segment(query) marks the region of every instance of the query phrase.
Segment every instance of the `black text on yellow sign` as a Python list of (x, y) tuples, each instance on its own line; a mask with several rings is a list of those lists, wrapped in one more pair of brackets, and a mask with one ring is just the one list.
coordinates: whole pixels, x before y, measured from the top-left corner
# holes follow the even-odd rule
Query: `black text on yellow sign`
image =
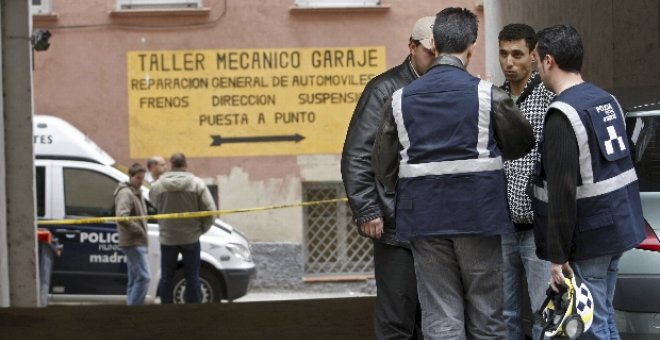
[(192, 157), (286, 155), (340, 153), (350, 118), (364, 87), (370, 79), (382, 72), (386, 65), (384, 47), (352, 47), (348, 48), (321, 48), (163, 51), (133, 51), (128, 53), (128, 80), (130, 147), (131, 158), (143, 158), (155, 155), (166, 155), (180, 151)]

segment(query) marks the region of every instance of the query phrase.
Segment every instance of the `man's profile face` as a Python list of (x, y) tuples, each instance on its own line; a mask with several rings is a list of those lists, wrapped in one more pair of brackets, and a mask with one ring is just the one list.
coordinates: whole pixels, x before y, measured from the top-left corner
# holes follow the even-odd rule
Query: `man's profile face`
[(130, 178), (130, 183), (133, 188), (138, 189), (143, 185), (145, 174), (145, 172), (138, 172), (138, 173), (131, 177)]
[(517, 40), (504, 40), (499, 42), (499, 60), (502, 71), (507, 81), (511, 83), (518, 84), (522, 82), (526, 82), (534, 69), (534, 58), (528, 47), (525, 39), (521, 39)]
[(416, 71), (421, 75), (425, 73), (430, 67), (433, 63), (435, 59), (435, 55), (433, 51), (426, 48), (421, 43), (417, 44), (411, 42), (409, 47), (413, 65)]
[(153, 177), (156, 178), (160, 176), (162, 174), (167, 171), (167, 164), (164, 159), (160, 158), (161, 159), (157, 159), (157, 163), (152, 166), (150, 170), (150, 173), (151, 171)]
[[(538, 61), (538, 69), (539, 75), (545, 87), (549, 90), (554, 92), (547, 69), (546, 65), (542, 59), (540, 57), (537, 50), (535, 49), (532, 53), (533, 58)], [(546, 55), (547, 59), (548, 55)]]

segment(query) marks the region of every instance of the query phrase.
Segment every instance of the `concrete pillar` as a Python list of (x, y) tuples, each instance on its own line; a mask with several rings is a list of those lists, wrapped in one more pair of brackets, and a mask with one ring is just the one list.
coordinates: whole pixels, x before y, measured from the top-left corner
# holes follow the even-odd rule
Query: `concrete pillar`
[(498, 35), (503, 26), (501, 15), (501, 3), (498, 1), (487, 0), (483, 1), (484, 9), (484, 15), (485, 39), (486, 51), (485, 55), (486, 59), (486, 73), (490, 76), (493, 83), (499, 86), (504, 82), (504, 77), (499, 64), (499, 50)]
[[(6, 212), (6, 194), (0, 195), (0, 307), (8, 307), (10, 302), (9, 297), (9, 286), (8, 263), (7, 238), (6, 217), (4, 212)], [(0, 143), (2, 146), (0, 149), (0, 160), (5, 160), (4, 126), (4, 122), (0, 120)], [(4, 162), (0, 161), (0, 193), (6, 193), (5, 182), (6, 175)], [(0, 36), (2, 36), (3, 31), (3, 25), (4, 1), (0, 7)], [(4, 96), (0, 96), (0, 115), (4, 115)], [(3, 47), (0, 43), (0, 64), (2, 64), (2, 53)], [(4, 79), (3, 74), (3, 68), (0, 68), (0, 79)], [(3, 82), (0, 82), (0, 91), (4, 92)]]
[(33, 149), (32, 134), (32, 48), (30, 42), (31, 26), (30, 1), (0, 0), (1, 68), (2, 81), (0, 85), (3, 93), (0, 109), (0, 142), (1, 146), (0, 151), (0, 306), (25, 307), (39, 307), (39, 285), (36, 234), (36, 226)]

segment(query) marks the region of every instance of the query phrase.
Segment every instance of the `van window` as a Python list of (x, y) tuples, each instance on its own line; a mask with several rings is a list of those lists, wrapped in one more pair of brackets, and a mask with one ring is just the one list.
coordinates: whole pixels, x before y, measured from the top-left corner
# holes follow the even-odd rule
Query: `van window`
[(86, 216), (95, 217), (114, 216), (114, 191), (119, 183), (116, 180), (110, 177), (95, 171), (85, 169), (69, 168), (65, 168), (64, 171), (65, 214), (68, 216)]
[(41, 166), (37, 166), (35, 170), (36, 193), (37, 207), (37, 217), (45, 217), (45, 167)]
[(626, 125), (632, 148), (632, 155), (639, 180), (640, 192), (653, 192), (660, 191), (660, 181), (656, 180), (660, 177), (660, 116), (644, 116), (642, 117), (634, 117), (626, 119)]

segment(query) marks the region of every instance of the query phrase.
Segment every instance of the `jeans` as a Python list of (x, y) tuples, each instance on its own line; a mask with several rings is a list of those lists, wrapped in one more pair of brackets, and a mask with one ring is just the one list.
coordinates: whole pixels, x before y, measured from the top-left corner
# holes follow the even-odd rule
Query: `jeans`
[[(507, 340), (525, 340), (525, 335), (522, 328), (522, 289), (521, 285), (523, 277), (526, 278), (532, 312), (536, 313), (540, 308), (546, 296), (546, 292), (550, 278), (550, 263), (537, 257), (533, 230), (526, 230), (502, 235), (502, 246), (504, 285), (504, 318), (507, 324), (508, 335)], [(534, 340), (540, 339), (543, 327), (538, 319), (533, 326), (532, 332)]]
[(580, 339), (620, 339), (617, 327), (615, 321), (615, 311), (612, 305), (618, 271), (618, 263), (622, 253), (614, 255), (602, 256), (585, 260), (575, 261), (571, 262), (570, 264), (575, 273), (576, 277), (582, 280), (587, 286), (591, 292), (594, 303), (594, 311), (593, 322), (589, 330), (580, 337)]
[(201, 296), (199, 275), (200, 269), (200, 253), (201, 249), (199, 241), (194, 243), (185, 245), (165, 245), (161, 244), (161, 275), (160, 288), (161, 304), (169, 304), (173, 303), (174, 276), (177, 268), (178, 258), (178, 254), (182, 255), (183, 266), (186, 285), (184, 297), (185, 303), (201, 303)]
[(413, 251), (419, 298), (422, 310), (422, 330), (426, 339), (506, 339), (506, 327), (503, 317), (503, 287), (501, 242), (500, 235), (492, 236), (449, 238), (436, 237), (411, 241), (411, 246)]
[(147, 246), (136, 246), (132, 247), (121, 247), (120, 250), (126, 255), (127, 261), (127, 272), (128, 276), (127, 291), (127, 305), (143, 305), (146, 297), (150, 280), (150, 272), (148, 264), (147, 250)]
[(374, 242), (375, 279), (377, 287), (376, 303), (374, 313), (374, 331), (376, 339), (380, 340), (389, 339), (423, 339), (421, 327), (421, 311), (418, 299), (414, 264), (412, 252), (408, 248), (386, 244), (378, 242)]

